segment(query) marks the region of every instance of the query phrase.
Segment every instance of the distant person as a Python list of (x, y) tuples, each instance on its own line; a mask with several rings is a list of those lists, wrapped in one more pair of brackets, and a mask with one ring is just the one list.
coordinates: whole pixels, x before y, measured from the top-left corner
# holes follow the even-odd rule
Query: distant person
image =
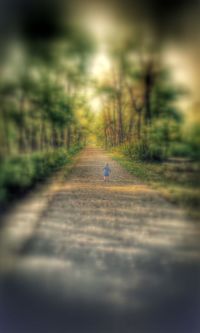
[(109, 181), (109, 177), (111, 172), (111, 170), (108, 163), (106, 163), (103, 169), (104, 182), (105, 181)]

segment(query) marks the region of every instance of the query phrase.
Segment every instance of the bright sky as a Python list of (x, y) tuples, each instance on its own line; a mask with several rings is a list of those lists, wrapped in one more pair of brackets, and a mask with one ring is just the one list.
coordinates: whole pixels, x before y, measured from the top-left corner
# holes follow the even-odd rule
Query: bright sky
[(105, 49), (105, 48), (102, 47), (94, 57), (91, 66), (91, 76), (96, 79), (98, 80), (103, 78), (106, 74), (108, 74), (111, 68), (111, 63), (108, 55)]

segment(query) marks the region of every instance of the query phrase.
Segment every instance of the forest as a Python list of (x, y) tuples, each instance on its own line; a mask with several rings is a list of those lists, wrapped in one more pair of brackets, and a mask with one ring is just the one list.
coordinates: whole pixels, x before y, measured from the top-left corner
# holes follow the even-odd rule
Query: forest
[[(191, 88), (185, 79), (177, 81), (174, 74), (175, 69), (167, 63), (165, 44), (161, 43), (160, 39), (143, 32), (136, 21), (135, 26), (125, 29), (118, 27), (119, 37), (117, 38), (102, 19), (81, 26), (69, 22), (61, 29), (61, 15), (58, 23), (51, 20), (54, 8), (48, 8), (47, 33), (44, 26), (41, 30), (35, 28), (41, 18), (32, 14), (32, 24), (23, 26), (20, 38), (15, 36), (7, 40), (1, 38), (1, 43), (5, 51), (1, 57), (0, 70), (1, 74), (0, 93), (1, 106), (0, 115), (0, 201), (2, 206), (18, 194), (22, 193), (72, 159), (72, 156), (87, 144), (93, 142), (111, 151), (115, 148), (133, 161), (141, 161), (145, 163), (162, 163), (174, 158), (181, 158), (185, 161), (199, 161), (199, 151), (200, 128), (199, 123), (199, 101), (192, 97)], [(196, 163), (190, 165), (194, 175), (187, 182), (196, 177)], [(48, 27), (53, 23), (53, 31)], [(20, 17), (22, 23), (23, 11)]]
[(77, 32), (71, 32), (70, 38), (66, 42), (62, 40), (50, 41), (44, 45), (41, 41), (27, 43), (22, 47), (17, 43), (13, 45), (8, 59), (3, 61), (0, 92), (1, 104), (1, 143), (0, 147), (1, 169), (1, 189), (0, 196), (2, 202), (8, 200), (9, 196), (32, 186), (35, 182), (40, 181), (68, 161), (69, 158), (85, 144), (88, 131), (88, 125), (91, 120), (92, 115), (84, 95), (84, 83), (86, 79), (88, 56), (92, 48), (92, 44), (87, 36), (82, 35)]

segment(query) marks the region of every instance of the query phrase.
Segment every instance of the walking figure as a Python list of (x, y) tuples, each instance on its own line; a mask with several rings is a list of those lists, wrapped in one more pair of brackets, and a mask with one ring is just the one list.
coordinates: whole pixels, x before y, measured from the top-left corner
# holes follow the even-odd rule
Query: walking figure
[(103, 169), (104, 182), (105, 181), (107, 181), (105, 180), (109, 181), (109, 177), (111, 172), (111, 170), (108, 163), (106, 163)]

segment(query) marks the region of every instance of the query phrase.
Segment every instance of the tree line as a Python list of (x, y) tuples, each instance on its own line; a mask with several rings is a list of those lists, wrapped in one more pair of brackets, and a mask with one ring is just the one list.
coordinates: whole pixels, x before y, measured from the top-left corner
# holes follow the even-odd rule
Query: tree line
[(178, 87), (174, 84), (169, 71), (163, 63), (160, 51), (152, 51), (147, 48), (141, 50), (141, 45), (137, 45), (131, 41), (114, 49), (110, 53), (112, 67), (108, 76), (97, 86), (97, 90), (101, 97), (102, 106), (102, 110), (99, 121), (101, 128), (99, 139), (104, 141), (105, 146), (110, 147), (124, 144), (123, 145), (127, 147), (131, 145), (138, 153), (144, 157), (155, 159), (163, 158), (168, 149), (170, 142), (180, 140), (181, 135), (180, 126), (182, 119), (178, 106), (177, 101), (185, 92), (183, 88)]
[(7, 156), (20, 153), (30, 153), (36, 151), (43, 151), (63, 146), (70, 148), (74, 143), (78, 144), (86, 139), (87, 128), (82, 123), (82, 118), (88, 119), (91, 115), (84, 94), (84, 85), (87, 80), (87, 63), (93, 47), (91, 41), (85, 36), (77, 33), (66, 40), (57, 40), (34, 45), (34, 43), (20, 45), (20, 43), (12, 46), (8, 59), (4, 60), (1, 64), (0, 103), (1, 101), (0, 114), (0, 153), (1, 157)]

